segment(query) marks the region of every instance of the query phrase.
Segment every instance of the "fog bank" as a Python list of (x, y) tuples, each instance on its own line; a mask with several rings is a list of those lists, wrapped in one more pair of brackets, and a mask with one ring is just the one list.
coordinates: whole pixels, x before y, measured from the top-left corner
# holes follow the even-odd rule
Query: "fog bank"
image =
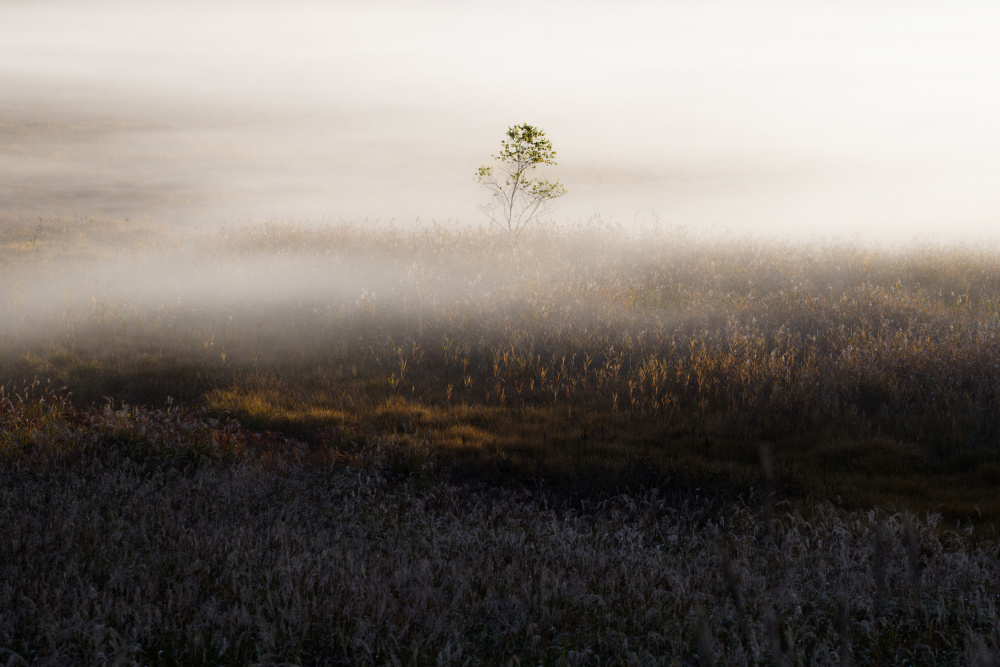
[(599, 216), (625, 222), (659, 219), (670, 225), (776, 235), (855, 235), (889, 242), (921, 236), (965, 240), (994, 234), (1000, 213), (1000, 9), (982, 4), (840, 3), (821, 6), (776, 2), (744, 4), (648, 3), (510, 3), (488, 6), (454, 3), (48, 3), (0, 3), (0, 221), (102, 214), (179, 225), (223, 225), (246, 219), (376, 220), (406, 225), (433, 220), (474, 224), (484, 220), (476, 206), (486, 198), (473, 181), (474, 169), (496, 151), (507, 126), (525, 121), (545, 128), (559, 155), (554, 173), (570, 190), (554, 216), (562, 221)]

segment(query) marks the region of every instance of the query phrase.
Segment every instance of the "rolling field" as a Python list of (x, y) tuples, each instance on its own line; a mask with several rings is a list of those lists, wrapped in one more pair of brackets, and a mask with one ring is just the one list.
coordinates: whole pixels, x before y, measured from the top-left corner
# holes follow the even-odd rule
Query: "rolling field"
[(709, 239), (674, 228), (624, 229), (602, 221), (534, 228), (514, 247), (483, 229), (271, 222), (175, 233), (140, 221), (90, 219), (66, 221), (7, 221), (0, 239), (0, 426), (1, 532), (13, 537), (0, 546), (0, 660), (165, 663), (534, 663), (991, 664), (999, 641), (997, 527), (1000, 508), (1000, 248), (925, 244), (894, 250), (849, 242), (798, 242), (731, 236)]

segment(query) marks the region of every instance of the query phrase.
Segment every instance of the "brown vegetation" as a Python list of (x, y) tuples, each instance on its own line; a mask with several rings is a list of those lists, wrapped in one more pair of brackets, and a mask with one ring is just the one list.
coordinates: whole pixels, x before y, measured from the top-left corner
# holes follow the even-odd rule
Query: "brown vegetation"
[(894, 251), (849, 243), (796, 243), (745, 238), (702, 240), (671, 229), (631, 234), (606, 224), (534, 229), (514, 248), (480, 230), (371, 228), (269, 224), (173, 236), (116, 220), (12, 230), (0, 249), (6, 310), (0, 373), (19, 384), (40, 377), (73, 392), (4, 394), (2, 531), (15, 536), (4, 553), (0, 647), (25, 659), (194, 662), (445, 661), (599, 662), (688, 660), (708, 652), (724, 663), (840, 660), (935, 663), (970, 660), (998, 643), (995, 534), (1000, 428), (1000, 250), (929, 245)]

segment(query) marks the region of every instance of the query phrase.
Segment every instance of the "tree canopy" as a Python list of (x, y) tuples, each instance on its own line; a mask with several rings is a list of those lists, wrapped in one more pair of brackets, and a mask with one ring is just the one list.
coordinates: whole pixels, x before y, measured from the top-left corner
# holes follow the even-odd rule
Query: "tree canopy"
[(531, 173), (540, 165), (556, 165), (556, 153), (543, 130), (528, 124), (521, 124), (509, 128), (499, 153), (493, 156), (494, 164), (481, 166), (477, 172), (477, 181), (491, 193), (491, 200), (480, 207), (513, 243), (531, 222), (552, 211), (551, 202), (566, 193), (566, 189), (557, 181), (532, 178)]

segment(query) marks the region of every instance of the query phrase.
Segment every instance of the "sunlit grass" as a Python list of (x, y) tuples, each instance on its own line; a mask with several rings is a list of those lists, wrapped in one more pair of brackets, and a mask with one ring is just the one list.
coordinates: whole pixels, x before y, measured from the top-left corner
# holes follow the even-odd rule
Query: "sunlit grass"
[[(386, 662), (405, 654), (421, 661), (558, 662), (688, 661), (709, 651), (726, 663), (834, 662), (846, 645), (856, 662), (968, 662), (997, 645), (995, 528), (1000, 502), (1000, 249), (928, 245), (895, 251), (850, 243), (795, 243), (747, 238), (703, 239), (671, 229), (635, 235), (605, 223), (532, 229), (515, 249), (482, 230), (368, 228), (276, 223), (149, 237), (125, 222), (93, 221), (10, 238), (2, 250), (0, 368), (4, 382), (0, 466), (7, 494), (2, 530), (18, 536), (6, 557), (19, 584), (2, 594), (37, 601), (0, 619), (0, 659), (46, 649), (54, 660), (95, 661), (98, 654), (147, 663), (164, 650), (167, 662), (323, 661)], [(154, 620), (166, 590), (178, 601), (175, 615)], [(102, 611), (87, 610), (76, 596), (97, 590)], [(77, 573), (64, 587), (44, 583), (66, 571)], [(38, 537), (24, 521), (57, 534)], [(26, 560), (27, 548), (53, 566)]]
[[(754, 467), (762, 443), (775, 451), (777, 472), (794, 500), (837, 499), (851, 507), (876, 503), (943, 512), (951, 519), (984, 521), (997, 510), (987, 480), (1000, 452), (1000, 252), (990, 248), (929, 246), (892, 250), (851, 243), (795, 243), (746, 237), (706, 240), (671, 229), (633, 235), (604, 223), (534, 229), (514, 251), (484, 230), (366, 228), (277, 223), (155, 237), (150, 245), (131, 224), (96, 220), (92, 229), (45, 227), (44, 243), (15, 252), (6, 281), (9, 337), (0, 362), (8, 378), (43, 377), (72, 386), (80, 405), (111, 398), (155, 406), (171, 398), (308, 440), (314, 432), (355, 425), (368, 434), (421, 431), (444, 456), (481, 466), (497, 461), (506, 469), (533, 474), (648, 468), (665, 476), (694, 475), (700, 484), (727, 486), (732, 466)], [(89, 294), (71, 281), (95, 267), (63, 262), (78, 238), (98, 238), (111, 249), (105, 271), (128, 280)], [(36, 282), (46, 266), (68, 275), (53, 303), (43, 302), (55, 289)], [(208, 283), (183, 283), (186, 274), (200, 274)], [(727, 491), (748, 493), (741, 481)]]

